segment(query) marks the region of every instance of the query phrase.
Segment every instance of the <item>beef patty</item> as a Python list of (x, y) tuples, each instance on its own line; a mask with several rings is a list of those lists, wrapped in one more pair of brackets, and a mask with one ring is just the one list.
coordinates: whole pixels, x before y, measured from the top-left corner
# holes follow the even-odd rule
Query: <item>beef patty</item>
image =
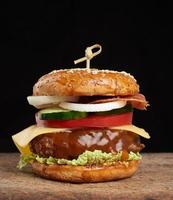
[(144, 147), (144, 145), (140, 143), (140, 137), (136, 134), (128, 131), (108, 129), (109, 128), (84, 128), (82, 129), (73, 129), (69, 131), (65, 132), (44, 134), (36, 137), (30, 143), (30, 148), (32, 152), (41, 156), (46, 157), (52, 156), (57, 158), (72, 159), (76, 158), (86, 150), (92, 151), (97, 150), (101, 150), (108, 153), (111, 152), (117, 152), (122, 150), (128, 152), (132, 151), (135, 152), (140, 152)]

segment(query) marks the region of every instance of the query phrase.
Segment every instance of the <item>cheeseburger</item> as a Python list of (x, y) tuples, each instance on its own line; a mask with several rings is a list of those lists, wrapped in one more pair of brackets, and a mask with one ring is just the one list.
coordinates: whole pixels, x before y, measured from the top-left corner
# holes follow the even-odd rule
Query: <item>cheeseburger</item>
[[(140, 92), (138, 83), (133, 76), (125, 72), (106, 70), (93, 69), (88, 66), (90, 58), (87, 56), (82, 60), (87, 60), (87, 68), (79, 68), (55, 70), (41, 77), (35, 84), (33, 88), (33, 95), (27, 97), (28, 103), (39, 109), (35, 115), (36, 124), (31, 126), (12, 136), (14, 142), (22, 155), (18, 164), (18, 168), (22, 169), (25, 165), (30, 164), (34, 173), (44, 178), (61, 181), (72, 182), (99, 182), (116, 180), (132, 176), (137, 170), (142, 158), (139, 152), (145, 147), (140, 141), (140, 136), (146, 138), (150, 138), (149, 134), (143, 129), (139, 128), (132, 124), (133, 112), (134, 109), (145, 110), (148, 104), (144, 96)], [(90, 48), (90, 56), (92, 52)]]

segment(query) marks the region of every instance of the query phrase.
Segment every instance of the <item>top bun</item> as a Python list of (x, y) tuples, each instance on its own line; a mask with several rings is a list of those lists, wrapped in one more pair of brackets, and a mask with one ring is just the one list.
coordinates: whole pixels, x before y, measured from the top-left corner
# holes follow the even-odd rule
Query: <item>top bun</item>
[(55, 70), (41, 77), (38, 81), (33, 88), (33, 95), (36, 96), (93, 96), (97, 95), (104, 96), (119, 96), (134, 95), (139, 93), (139, 86), (133, 76), (125, 72), (119, 72), (115, 71), (105, 70), (90, 69), (89, 73), (86, 69), (79, 69), (73, 69)]

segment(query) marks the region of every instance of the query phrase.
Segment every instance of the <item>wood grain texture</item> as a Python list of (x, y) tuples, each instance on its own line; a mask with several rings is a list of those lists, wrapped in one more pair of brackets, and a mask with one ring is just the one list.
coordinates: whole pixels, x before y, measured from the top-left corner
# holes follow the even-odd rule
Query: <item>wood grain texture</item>
[(88, 184), (74, 184), (58, 182), (48, 180), (35, 176), (32, 172), (30, 167), (28, 167), (22, 171), (16, 170), (16, 165), (19, 158), (19, 154), (14, 153), (8, 154), (2, 153), (0, 156), (0, 200), (18, 200), (16, 199), (25, 200), (40, 200), (38, 199), (51, 200), (59, 199), (64, 200), (93, 200), (97, 199), (102, 200), (121, 199), (150, 200), (173, 199), (173, 153), (163, 153), (143, 154), (143, 159), (141, 164), (137, 172), (133, 177), (126, 179), (113, 182), (98, 183)]

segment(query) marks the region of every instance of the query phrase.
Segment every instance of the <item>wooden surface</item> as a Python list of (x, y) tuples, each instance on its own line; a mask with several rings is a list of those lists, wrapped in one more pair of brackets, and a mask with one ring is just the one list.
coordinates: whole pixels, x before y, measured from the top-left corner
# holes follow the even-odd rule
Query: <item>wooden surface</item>
[(4, 154), (3, 152), (0, 156), (0, 200), (18, 200), (16, 199), (25, 200), (40, 200), (38, 199), (47, 200), (53, 200), (57, 199), (64, 200), (72, 200), (83, 199), (85, 200), (106, 199), (104, 200), (117, 199), (153, 200), (158, 199), (173, 199), (173, 154), (169, 153), (151, 154), (143, 154), (143, 159), (141, 164), (137, 172), (133, 177), (119, 181), (102, 183), (86, 184), (74, 184), (57, 182), (44, 179), (38, 177), (32, 174), (30, 167), (27, 167), (24, 171), (20, 171), (16, 169), (16, 165), (19, 158), (19, 154)]

